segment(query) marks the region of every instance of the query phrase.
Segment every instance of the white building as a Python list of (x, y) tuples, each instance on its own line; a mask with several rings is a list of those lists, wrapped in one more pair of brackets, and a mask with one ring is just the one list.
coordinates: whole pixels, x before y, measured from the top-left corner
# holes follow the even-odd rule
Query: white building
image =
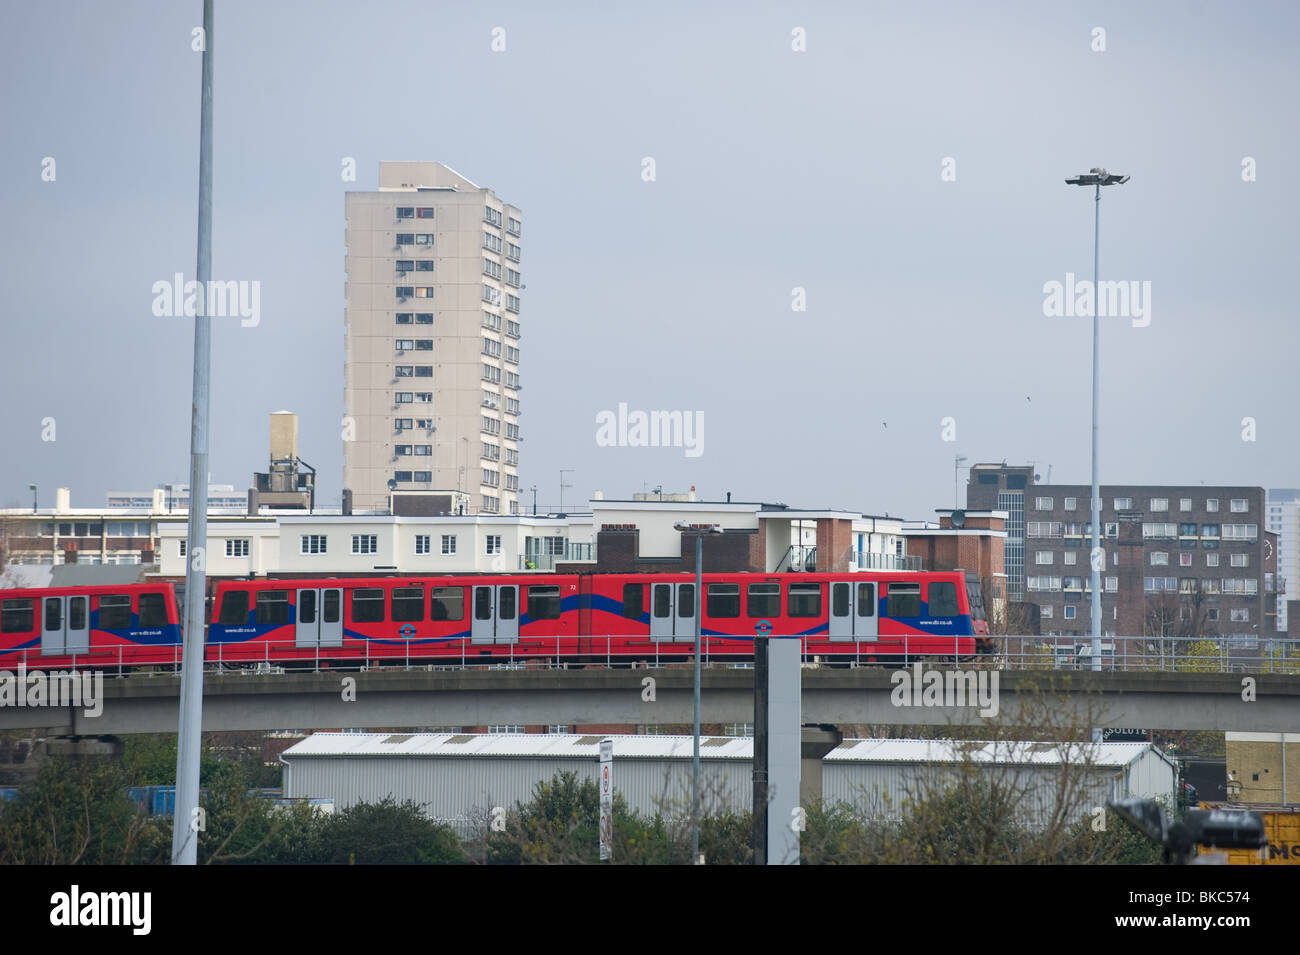
[(1277, 573), (1279, 580), (1277, 600), (1277, 630), (1284, 633), (1287, 629), (1287, 595), (1284, 591), (1283, 583), (1300, 581), (1300, 489), (1271, 489), (1267, 491), (1266, 512), (1266, 529), (1278, 535)]

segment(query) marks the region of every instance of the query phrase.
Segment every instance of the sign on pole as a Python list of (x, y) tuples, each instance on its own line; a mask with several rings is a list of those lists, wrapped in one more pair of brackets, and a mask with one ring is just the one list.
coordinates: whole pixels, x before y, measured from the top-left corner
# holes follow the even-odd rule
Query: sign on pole
[(599, 816), (599, 857), (602, 862), (612, 858), (613, 840), (613, 796), (612, 739), (601, 740), (599, 749), (600, 757), (599, 783), (600, 787)]

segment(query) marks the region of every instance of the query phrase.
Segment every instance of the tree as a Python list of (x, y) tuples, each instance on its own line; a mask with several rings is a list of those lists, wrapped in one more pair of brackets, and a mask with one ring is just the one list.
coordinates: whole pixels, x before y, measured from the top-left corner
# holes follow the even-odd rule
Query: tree
[(470, 861), (455, 832), (449, 826), (426, 819), (419, 805), (411, 801), (399, 803), (388, 797), (379, 803), (359, 803), (333, 816), (323, 817), (318, 847), (308, 847), (308, 854), (316, 857), (305, 861), (359, 864), (462, 864)]

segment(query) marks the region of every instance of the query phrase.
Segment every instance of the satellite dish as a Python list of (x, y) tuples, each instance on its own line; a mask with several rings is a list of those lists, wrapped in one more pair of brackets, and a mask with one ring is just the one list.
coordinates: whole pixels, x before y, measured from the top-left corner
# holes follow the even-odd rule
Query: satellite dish
[(963, 527), (966, 521), (966, 515), (964, 510), (954, 510), (951, 514), (951, 522), (955, 528), (959, 528)]
[(387, 482), (387, 486), (390, 491), (395, 489), (397, 485), (396, 479), (389, 479)]

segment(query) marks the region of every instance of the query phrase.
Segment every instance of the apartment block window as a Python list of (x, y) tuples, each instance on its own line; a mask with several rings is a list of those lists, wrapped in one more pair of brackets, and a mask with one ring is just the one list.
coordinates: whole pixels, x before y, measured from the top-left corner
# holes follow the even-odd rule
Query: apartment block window
[(506, 332), (507, 336), (516, 339), (520, 338), (520, 323), (509, 319), (506, 323)]
[(482, 474), (481, 484), (493, 487), (499, 487), (500, 483), (500, 477), (499, 472), (484, 467)]
[(483, 390), (481, 406), (497, 410), (500, 406), (500, 395), (494, 392)]
[(1151, 539), (1160, 540), (1168, 539), (1171, 540), (1177, 538), (1177, 525), (1174, 523), (1144, 523), (1142, 526), (1143, 535), (1144, 539), (1151, 540)]
[(250, 539), (245, 538), (243, 539), (225, 539), (225, 556), (229, 558), (245, 557), (249, 556), (249, 551)]
[(433, 324), (433, 313), (416, 313), (416, 324), (429, 325)]
[(521, 301), (519, 297), (508, 293), (506, 295), (506, 308), (508, 312), (518, 314), (520, 311), (520, 307)]
[(1078, 554), (1074, 551), (1068, 551), (1063, 553), (1063, 561), (1065, 565), (1076, 565)]
[(456, 535), (441, 535), (441, 553), (444, 555), (454, 555), (456, 552)]
[(414, 260), (396, 260), (395, 264), (396, 270), (400, 273), (405, 273), (414, 270)]
[(483, 285), (482, 300), (492, 305), (500, 305), (501, 299), (501, 291), (491, 286)]
[(431, 471), (420, 471), (418, 470), (413, 472), (413, 481), (420, 483), (430, 483), (432, 479), (431, 475)]
[(421, 271), (430, 272), (434, 271), (434, 260), (416, 260), (415, 265), (416, 271)]
[(1163, 565), (1167, 566), (1169, 562), (1169, 556), (1168, 552), (1152, 552), (1150, 555), (1150, 562), (1152, 566)]
[(1054, 559), (1054, 555), (1052, 551), (1037, 551), (1035, 561), (1037, 565), (1051, 565)]
[(488, 733), (493, 735), (504, 734), (522, 734), (525, 730), (525, 726), (518, 724), (497, 724), (488, 726)]
[(1258, 536), (1258, 524), (1224, 524), (1222, 528), (1222, 539), (1236, 541), (1255, 541)]
[(1077, 615), (1077, 607), (1072, 605), (1068, 605), (1063, 608), (1063, 615), (1065, 619), (1075, 619)]
[(502, 327), (502, 317), (494, 313), (485, 310), (483, 313), (483, 318), (482, 322), (483, 326), (495, 330), (500, 331)]
[(1118, 538), (1118, 522), (1103, 522), (1103, 536), (1110, 538)]
[(414, 287), (406, 286), (396, 286), (395, 289), (396, 297), (401, 301), (414, 296)]
[(1152, 498), (1150, 501), (1150, 510), (1154, 512), (1165, 511), (1169, 511), (1169, 502), (1167, 498)]
[(518, 415), (520, 412), (520, 399), (507, 397), (505, 409), (507, 413)]
[(502, 279), (502, 266), (494, 261), (486, 258), (483, 261), (483, 273), (492, 278), (498, 279)]
[(434, 290), (433, 287), (415, 287), (415, 298), (433, 298), (434, 294)]
[(1054, 506), (1054, 499), (1051, 497), (1037, 497), (1035, 507), (1039, 510), (1052, 510)]
[(502, 239), (497, 235), (486, 231), (483, 235), (483, 246), (484, 248), (498, 253), (502, 251), (503, 247)]
[(484, 442), (481, 445), (481, 457), (491, 460), (500, 460), (500, 446)]
[(1184, 567), (1189, 567), (1193, 565), (1193, 555), (1190, 553), (1179, 553), (1179, 566)]
[(414, 393), (415, 401), (417, 403), (426, 403), (424, 404), (432, 403), (433, 399), (432, 393)]
[(482, 509), (484, 513), (500, 513), (500, 502), (498, 498), (484, 494), (482, 498)]
[(414, 319), (414, 313), (396, 313), (395, 318), (395, 324), (412, 324)]
[(434, 234), (415, 234), (415, 246), (432, 246), (434, 243)]
[(481, 422), (481, 430), (486, 433), (493, 434), (500, 434), (500, 421), (496, 419), (485, 416), (483, 416)]
[(500, 228), (502, 224), (502, 214), (500, 211), (488, 206), (485, 208), (484, 221), (496, 227)]
[(1062, 536), (1063, 526), (1060, 522), (1027, 522), (1025, 536), (1029, 538), (1056, 538)]
[(433, 423), (433, 419), (425, 418), (415, 419), (415, 428), (419, 429), (432, 430), (434, 426)]
[(1050, 576), (1030, 576), (1026, 578), (1026, 589), (1032, 592), (1060, 592), (1062, 585), (1062, 578)]
[(1249, 622), (1249, 610), (1245, 608), (1238, 609), (1234, 608), (1230, 610), (1230, 618), (1231, 622)]
[(484, 337), (482, 340), (482, 353), (491, 357), (500, 357), (502, 350), (502, 344), (498, 341)]
[(507, 267), (505, 270), (506, 276), (506, 283), (514, 287), (520, 287), (522, 283), (521, 280), (521, 273), (518, 271)]
[(399, 432), (405, 430), (411, 430), (413, 426), (413, 420), (409, 418), (396, 418), (394, 421), (394, 429)]
[(1118, 576), (1108, 576), (1104, 578), (1104, 591), (1113, 593), (1118, 591)]
[(505, 351), (505, 360), (518, 365), (520, 358), (520, 351), (518, 348), (511, 346), (506, 346)]
[(377, 553), (377, 535), (361, 535), (351, 535), (351, 554), (373, 554)]
[(1206, 567), (1217, 567), (1220, 565), (1219, 554), (1206, 554)]
[(1245, 567), (1249, 566), (1249, 554), (1232, 554), (1230, 557), (1230, 567)]
[(505, 435), (507, 439), (518, 440), (520, 436), (518, 424), (507, 424)]
[(415, 244), (415, 234), (403, 234), (399, 233), (396, 237), (396, 244), (399, 246), (407, 246)]
[(1069, 511), (1073, 511), (1077, 510), (1077, 497), (1064, 497), (1064, 510)]
[(415, 217), (415, 209), (412, 207), (397, 207), (396, 212), (396, 219), (411, 219)]
[(434, 209), (429, 207), (418, 207), (416, 218), (427, 219), (432, 219), (434, 216)]
[(413, 393), (407, 392), (397, 392), (395, 395), (395, 403), (401, 404), (402, 403), (411, 403), (413, 400)]
[(187, 540), (179, 540), (179, 557), (187, 557)]
[(1217, 622), (1219, 619), (1219, 608), (1209, 608), (1207, 611), (1207, 621), (1212, 621)]
[(513, 490), (517, 491), (519, 488), (519, 479), (517, 475), (506, 474), (506, 483), (505, 485), (507, 490)]
[(433, 340), (415, 340), (415, 350), (420, 351), (433, 351)]
[(430, 545), (431, 539), (430, 535), (415, 535), (415, 555), (426, 555), (430, 553)]
[(414, 456), (432, 456), (432, 445), (414, 445)]
[(1188, 498), (1180, 498), (1179, 503), (1179, 507), (1180, 511), (1187, 512), (1192, 510), (1192, 499)]
[(414, 377), (414, 367), (412, 366), (399, 365), (395, 367), (395, 377), (400, 378), (405, 378)]
[(406, 470), (399, 470), (394, 472), (394, 481), (400, 483), (409, 483), (412, 479), (412, 471)]
[(433, 377), (433, 367), (429, 365), (423, 366), (414, 366), (414, 377), (421, 378), (429, 378)]
[(506, 372), (506, 387), (517, 390), (521, 387), (520, 382), (520, 377), (517, 373), (511, 372)]
[(1131, 510), (1133, 506), (1132, 498), (1126, 497), (1114, 499), (1114, 510)]
[(517, 236), (521, 234), (521, 221), (512, 217), (509, 220), (507, 231), (512, 234)]
[(407, 340), (399, 339), (395, 341), (395, 347), (397, 351), (410, 351), (414, 350), (414, 340)]
[(1083, 578), (1080, 576), (1067, 576), (1063, 578), (1063, 587), (1065, 591), (1079, 591), (1083, 589)]
[(1248, 512), (1249, 508), (1247, 499), (1230, 499), (1230, 511), (1233, 513), (1244, 513)]
[(506, 449), (505, 463), (509, 466), (517, 466), (519, 458), (518, 455), (518, 451), (514, 449)]
[(1052, 619), (1054, 611), (1053, 605), (1040, 605), (1040, 618), (1045, 619)]
[(1083, 524), (1079, 522), (1066, 522), (1063, 526), (1064, 537), (1081, 537), (1083, 533)]
[(485, 535), (485, 553), (489, 556), (497, 555), (502, 553), (501, 535)]
[(412, 445), (396, 445), (394, 448), (394, 454), (398, 456), (410, 456), (412, 453)]
[(521, 251), (520, 247), (512, 243), (508, 242), (506, 244), (506, 254), (508, 258), (516, 262), (520, 261), (521, 255)]
[(482, 376), (483, 380), (500, 383), (501, 379), (501, 368), (487, 364), (484, 364)]
[(1218, 499), (1207, 499), (1206, 506), (1207, 512), (1218, 512), (1219, 508), (1219, 503)]

